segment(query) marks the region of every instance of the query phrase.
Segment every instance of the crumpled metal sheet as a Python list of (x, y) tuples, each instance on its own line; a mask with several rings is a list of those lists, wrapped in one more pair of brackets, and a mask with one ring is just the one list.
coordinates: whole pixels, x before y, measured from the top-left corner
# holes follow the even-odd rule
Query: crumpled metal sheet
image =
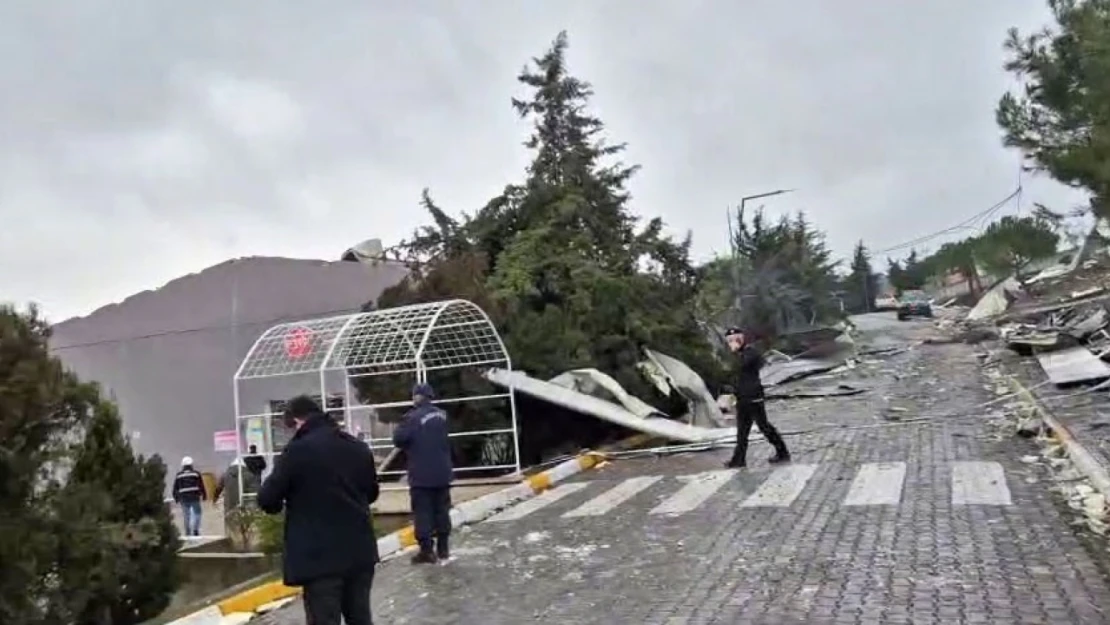
[(588, 368), (567, 371), (548, 381), (553, 384), (608, 401), (614, 401), (641, 418), (653, 416), (666, 416), (665, 414), (638, 398), (631, 395), (613, 378), (597, 369)]
[(502, 369), (491, 369), (485, 373), (485, 378), (500, 386), (585, 414), (647, 434), (668, 440), (692, 443), (722, 442), (735, 439), (735, 428), (709, 428), (699, 427), (662, 417), (640, 417), (616, 403), (595, 397), (549, 382), (533, 378), (522, 372)]
[[(641, 369), (655, 369), (667, 381), (670, 386), (686, 400), (690, 410), (689, 421), (692, 425), (703, 427), (720, 427), (724, 425), (724, 416), (704, 381), (698, 374), (681, 360), (644, 347), (644, 352), (648, 360), (641, 364)], [(652, 366), (647, 366), (649, 362)]]
[(1082, 382), (1104, 380), (1110, 377), (1110, 366), (1101, 360), (1085, 347), (1076, 347), (1069, 349), (1037, 355), (1038, 362), (1050, 380), (1057, 386), (1063, 386)]

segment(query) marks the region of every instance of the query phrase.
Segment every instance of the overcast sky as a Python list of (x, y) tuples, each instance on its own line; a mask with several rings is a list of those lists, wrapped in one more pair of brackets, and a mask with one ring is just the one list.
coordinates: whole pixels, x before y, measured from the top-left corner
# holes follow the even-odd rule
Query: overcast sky
[[(453, 211), (472, 210), (520, 176), (528, 155), (520, 143), (528, 130), (514, 117), (508, 99), (521, 93), (514, 76), (529, 58), (542, 53), (559, 30), (569, 30), (571, 70), (595, 85), (595, 107), (615, 141), (629, 142), (628, 160), (644, 166), (633, 186), (635, 212), (663, 218), (678, 235), (692, 229), (699, 259), (726, 248), (725, 209), (747, 195), (789, 186), (799, 192), (767, 201), (767, 211), (807, 210), (840, 254), (861, 238), (877, 250), (954, 224), (1004, 198), (1018, 183), (1018, 157), (1002, 148), (992, 112), (999, 95), (1014, 83), (1001, 69), (1004, 30), (1046, 23), (1044, 0), (972, 2), (965, 0), (756, 0), (386, 1), (342, 0), (48, 2), (13, 0), (0, 6), (0, 300), (38, 301), (55, 321), (90, 310), (234, 256), (271, 255), (335, 259), (347, 247), (369, 236), (395, 243), (425, 219), (417, 205), (420, 189), (428, 185), (441, 205)], [(1026, 180), (1023, 204), (1074, 205), (1078, 196), (1046, 180)]]

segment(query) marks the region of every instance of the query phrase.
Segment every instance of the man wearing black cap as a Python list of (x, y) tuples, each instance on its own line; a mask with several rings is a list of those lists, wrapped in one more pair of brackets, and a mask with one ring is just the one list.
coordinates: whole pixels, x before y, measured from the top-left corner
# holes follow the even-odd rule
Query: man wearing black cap
[(751, 428), (754, 423), (776, 452), (768, 461), (774, 464), (790, 461), (790, 454), (781, 436), (768, 419), (765, 406), (763, 385), (760, 374), (760, 370), (763, 364), (763, 357), (759, 350), (750, 342), (743, 331), (737, 328), (729, 328), (725, 334), (729, 349), (735, 355), (734, 364), (735, 395), (737, 400), (736, 411), (737, 440), (733, 455), (727, 466), (731, 468), (742, 468), (746, 466), (746, 455)]
[(348, 625), (371, 625), (370, 595), (378, 553), (371, 521), (370, 505), (377, 499), (379, 492), (374, 459), (368, 447), (344, 431), (310, 397), (298, 396), (289, 401), (284, 417), (286, 425), (297, 430), (258, 492), (257, 503), (263, 511), (270, 514), (285, 512), (283, 572), (285, 585), (303, 587), (307, 625), (340, 625), (342, 619)]
[(412, 559), (413, 564), (432, 564), (450, 559), (449, 538), (451, 530), (450, 510), (451, 506), (450, 485), (454, 476), (448, 426), (445, 412), (433, 404), (434, 392), (430, 385), (422, 382), (413, 388), (413, 406), (393, 434), (394, 445), (406, 453), (411, 505), (419, 551)]

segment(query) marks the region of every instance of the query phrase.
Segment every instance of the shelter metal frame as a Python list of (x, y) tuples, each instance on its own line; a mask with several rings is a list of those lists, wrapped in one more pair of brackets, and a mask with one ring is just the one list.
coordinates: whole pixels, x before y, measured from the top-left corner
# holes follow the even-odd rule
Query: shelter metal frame
[[(369, 411), (372, 420), (379, 409), (397, 408), (409, 405), (409, 400), (353, 405), (352, 380), (365, 377), (393, 375), (411, 375), (414, 383), (425, 382), (430, 371), (482, 367), (512, 369), (511, 359), (497, 330), (485, 311), (471, 301), (455, 299), (279, 324), (271, 327), (258, 338), (244, 357), (233, 378), (233, 394), (239, 475), (240, 502), (253, 494), (243, 493), (244, 423), (251, 419), (263, 419), (266, 431), (272, 431), (272, 419), (282, 415), (274, 411), (244, 412), (242, 404), (243, 385), (252, 381), (310, 375), (318, 375), (319, 397), (327, 399), (329, 375), (342, 375), (344, 390), (344, 415), (347, 428), (354, 434), (353, 412)], [(511, 388), (506, 392), (472, 396), (436, 398), (435, 403), (445, 405), (494, 400), (508, 401), (510, 424), (503, 428), (452, 431), (451, 437), (485, 437), (501, 443), (511, 434), (512, 461), (491, 465), (457, 466), (454, 471), (461, 473), (485, 470), (509, 470), (520, 473), (520, 450), (515, 398)], [(370, 437), (367, 444), (373, 449), (392, 448), (391, 437)], [(259, 455), (271, 459), (280, 454), (269, 445)], [(383, 471), (381, 475), (398, 474), (402, 471)]]

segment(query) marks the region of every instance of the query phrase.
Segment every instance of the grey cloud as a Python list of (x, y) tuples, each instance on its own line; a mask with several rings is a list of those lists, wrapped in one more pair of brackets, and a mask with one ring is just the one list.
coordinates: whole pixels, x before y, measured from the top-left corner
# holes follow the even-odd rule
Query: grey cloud
[[(555, 2), (475, 2), (418, 0), (411, 2), (173, 2), (154, 0), (113, 5), (77, 0), (68, 3), (10, 2), (0, 11), (0, 212), (10, 226), (0, 233), (0, 289), (8, 299), (42, 301), (54, 318), (80, 313), (233, 255), (333, 256), (356, 239), (372, 235), (395, 241), (423, 220), (415, 204), (424, 185), (451, 210), (472, 210), (520, 175), (526, 127), (509, 108), (517, 71), (564, 27), (570, 31), (572, 69), (596, 86), (596, 107), (615, 140), (629, 142), (628, 160), (645, 166), (633, 187), (637, 212), (663, 216), (678, 234), (692, 228), (699, 257), (725, 247), (724, 209), (743, 195), (785, 186), (800, 191), (768, 202), (768, 210), (807, 209), (842, 254), (860, 237), (879, 248), (949, 225), (1005, 196), (1015, 182), (1017, 158), (1000, 147), (992, 106), (1011, 80), (1001, 72), (1001, 38), (1009, 25), (1035, 26), (1047, 19), (1042, 0), (997, 3), (824, 1)], [(1030, 182), (1026, 200), (1071, 204), (1075, 195), (1043, 180)]]

